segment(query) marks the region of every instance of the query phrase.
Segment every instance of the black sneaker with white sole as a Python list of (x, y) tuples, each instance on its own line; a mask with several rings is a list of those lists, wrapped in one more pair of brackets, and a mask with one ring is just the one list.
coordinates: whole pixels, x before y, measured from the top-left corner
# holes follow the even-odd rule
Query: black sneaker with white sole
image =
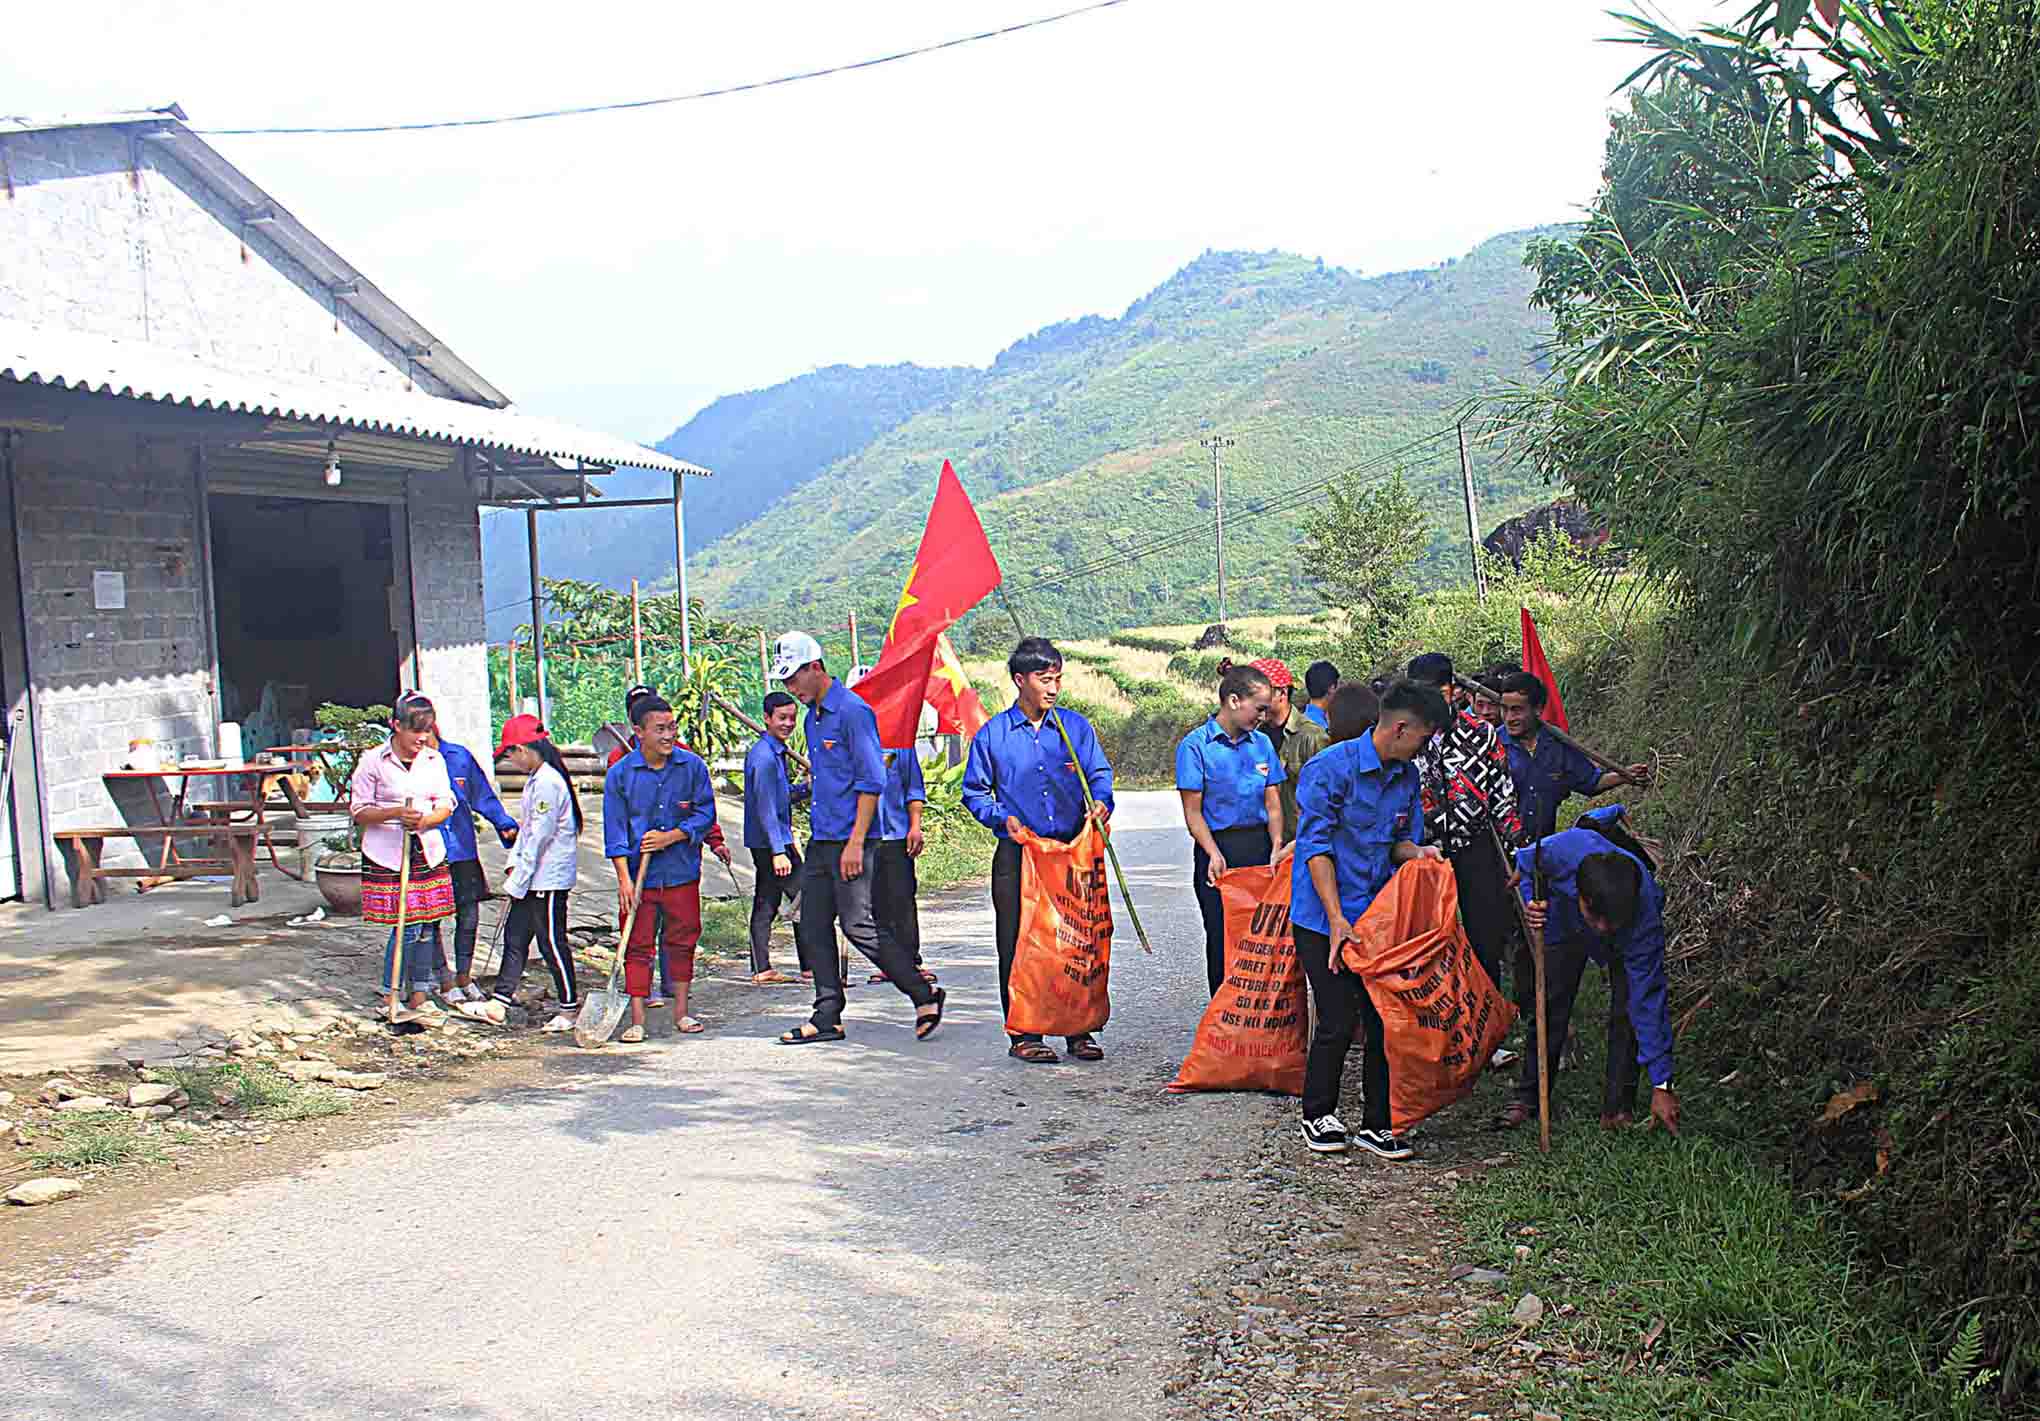
[(1413, 1148), (1391, 1131), (1363, 1130), (1352, 1133), (1352, 1142), (1360, 1148), (1384, 1159), (1393, 1160), (1408, 1160), (1416, 1154)]
[(1348, 1132), (1335, 1114), (1329, 1114), (1316, 1118), (1305, 1118), (1301, 1125), (1301, 1133), (1308, 1148), (1314, 1152), (1323, 1153), (1336, 1153), (1345, 1152), (1349, 1146)]

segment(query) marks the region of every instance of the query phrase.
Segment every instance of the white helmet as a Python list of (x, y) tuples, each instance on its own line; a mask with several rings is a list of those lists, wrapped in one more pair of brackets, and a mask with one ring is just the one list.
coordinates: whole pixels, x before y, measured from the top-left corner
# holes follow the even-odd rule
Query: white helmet
[(824, 658), (822, 648), (812, 636), (800, 631), (789, 631), (780, 636), (776, 643), (770, 675), (773, 680), (784, 681), (803, 667)]

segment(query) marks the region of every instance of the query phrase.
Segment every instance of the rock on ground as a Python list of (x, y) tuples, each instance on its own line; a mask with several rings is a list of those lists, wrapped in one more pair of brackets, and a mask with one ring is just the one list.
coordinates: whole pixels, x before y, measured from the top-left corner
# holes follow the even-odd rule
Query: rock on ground
[(20, 1206), (40, 1205), (76, 1196), (83, 1191), (83, 1185), (74, 1180), (51, 1177), (28, 1180), (10, 1190), (4, 1197), (7, 1203)]

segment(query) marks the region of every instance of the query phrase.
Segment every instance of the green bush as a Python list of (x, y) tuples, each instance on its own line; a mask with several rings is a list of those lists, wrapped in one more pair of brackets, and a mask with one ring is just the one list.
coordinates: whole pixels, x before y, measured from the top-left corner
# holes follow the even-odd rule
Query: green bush
[(1168, 654), (1174, 654), (1185, 649), (1182, 643), (1169, 639), (1128, 632), (1118, 632), (1107, 637), (1107, 645)]

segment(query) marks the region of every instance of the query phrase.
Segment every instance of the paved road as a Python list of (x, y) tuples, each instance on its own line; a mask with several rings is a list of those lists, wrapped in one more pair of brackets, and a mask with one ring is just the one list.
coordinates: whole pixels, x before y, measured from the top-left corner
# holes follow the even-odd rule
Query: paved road
[(0, 1410), (15, 1418), (306, 1417), (1002, 1417), (1035, 1413), (1147, 1421), (1178, 1353), (1179, 1306), (1192, 1279), (1222, 1249), (1221, 1220), (1270, 1099), (1162, 1095), (1206, 997), (1185, 841), (1171, 795), (1136, 795), (1122, 805), (1118, 843), (1158, 952), (1143, 958), (1121, 913), (1105, 1064), (1027, 1067), (1003, 1055), (985, 890), (971, 887), (923, 907), (927, 954), (951, 989), (951, 1017), (932, 1043), (914, 1043), (907, 1000), (885, 987), (852, 992), (847, 1044), (788, 1050), (771, 1043), (797, 1007), (736, 1020), (707, 1036), (640, 1049), (577, 1090), (529, 1089), (466, 1107), (309, 1170), (177, 1209), (121, 1266), (54, 1301), (0, 1308)]

